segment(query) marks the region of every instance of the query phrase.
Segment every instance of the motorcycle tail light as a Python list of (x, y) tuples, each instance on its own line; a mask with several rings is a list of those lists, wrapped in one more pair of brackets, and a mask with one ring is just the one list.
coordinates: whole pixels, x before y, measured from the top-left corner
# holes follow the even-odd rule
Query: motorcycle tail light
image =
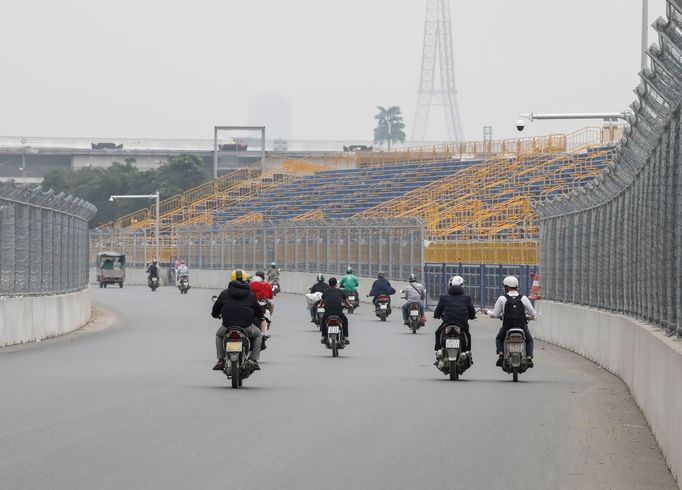
[(229, 336), (229, 337), (231, 341), (235, 342), (240, 340), (240, 336), (238, 332), (236, 331), (232, 331)]

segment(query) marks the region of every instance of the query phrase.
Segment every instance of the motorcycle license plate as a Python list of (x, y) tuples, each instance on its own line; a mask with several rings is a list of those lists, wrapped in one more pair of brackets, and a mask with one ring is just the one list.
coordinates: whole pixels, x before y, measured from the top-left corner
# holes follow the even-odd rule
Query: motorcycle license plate
[(331, 326), (329, 327), (328, 328), (328, 334), (338, 334), (339, 332), (339, 327), (337, 326)]
[(351, 302), (355, 301), (355, 296), (349, 296), (349, 301), (351, 301)]
[(387, 309), (387, 305), (385, 304), (380, 304), (380, 309)]
[(446, 343), (445, 347), (448, 348), (459, 348), (460, 346), (460, 340), (458, 339), (446, 339)]
[(510, 353), (522, 353), (523, 351), (523, 344), (521, 343), (512, 343), (508, 344), (508, 349)]
[(414, 311), (414, 309), (411, 313), (411, 316), (416, 318), (417, 316), (418, 318), (419, 313), (418, 311)]
[(227, 345), (227, 352), (241, 352), (242, 350), (242, 342), (228, 342)]
[(325, 309), (323, 308), (318, 308), (317, 311), (319, 313), (324, 313), (325, 311)]

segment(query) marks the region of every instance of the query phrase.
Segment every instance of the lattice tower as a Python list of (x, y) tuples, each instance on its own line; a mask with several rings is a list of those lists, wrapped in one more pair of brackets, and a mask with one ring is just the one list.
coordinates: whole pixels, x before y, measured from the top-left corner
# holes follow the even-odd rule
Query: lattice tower
[[(458, 106), (456, 96), (456, 90), (449, 0), (427, 0), (420, 82), (418, 93), (418, 99), (414, 123), (412, 130), (412, 140), (418, 142), (424, 141), (426, 135), (429, 117), (432, 107), (439, 106), (443, 107), (448, 137), (452, 141), (463, 141), (463, 136)], [(436, 66), (437, 62), (439, 66), (439, 76), (440, 87), (436, 86)]]

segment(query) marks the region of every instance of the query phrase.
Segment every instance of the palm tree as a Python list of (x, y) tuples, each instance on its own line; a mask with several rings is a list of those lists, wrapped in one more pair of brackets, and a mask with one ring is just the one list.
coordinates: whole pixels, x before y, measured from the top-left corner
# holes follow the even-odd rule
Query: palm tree
[(399, 106), (392, 106), (387, 109), (381, 106), (378, 106), (379, 113), (374, 116), (377, 121), (377, 126), (374, 130), (374, 142), (380, 144), (387, 143), (389, 152), (391, 149), (391, 144), (395, 142), (404, 143), (406, 138), (404, 130), (405, 126)]

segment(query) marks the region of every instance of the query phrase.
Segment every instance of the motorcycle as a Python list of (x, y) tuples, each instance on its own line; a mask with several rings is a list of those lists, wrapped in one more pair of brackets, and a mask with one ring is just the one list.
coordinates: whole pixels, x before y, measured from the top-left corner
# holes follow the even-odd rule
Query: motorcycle
[(351, 305), (345, 307), (347, 311), (349, 314), (353, 314), (355, 310), (359, 307), (359, 300), (357, 292), (353, 292), (348, 294), (348, 301)]
[(437, 360), (436, 367), (449, 377), (450, 381), (457, 381), (461, 375), (474, 363), (471, 354), (463, 351), (463, 347), (468, 344), (466, 334), (462, 328), (455, 324), (449, 324), (444, 326), (440, 336), (441, 350), (436, 353)]
[(420, 304), (413, 302), (408, 305), (408, 326), (414, 335), (424, 324), (420, 314)]
[(513, 374), (513, 382), (518, 382), (518, 378), (519, 374), (523, 374), (529, 367), (526, 351), (526, 337), (523, 329), (515, 328), (508, 330), (505, 337), (504, 346), (504, 357), (502, 367), (502, 371)]
[(151, 277), (149, 280), (149, 284), (148, 284), (152, 291), (153, 293), (159, 286), (159, 278), (157, 277)]
[(180, 290), (181, 294), (187, 294), (187, 292), (191, 287), (189, 284), (189, 278), (187, 277), (182, 277), (178, 279), (178, 289)]
[(271, 323), (272, 307), (271, 303), (267, 300), (260, 300), (259, 303), (262, 308), (264, 313), (264, 317), (266, 321), (266, 336), (269, 332), (269, 331)]
[(326, 323), (327, 331), (327, 338), (326, 347), (332, 350), (332, 357), (338, 357), (339, 353), (339, 349), (344, 349), (346, 345), (343, 334), (342, 319), (336, 316), (329, 316)]
[(390, 297), (386, 295), (380, 295), (376, 297), (375, 304), (375, 313), (377, 317), (381, 319), (381, 321), (386, 321), (387, 317), (391, 314)]
[(276, 296), (280, 291), (280, 287), (279, 282), (274, 282), (271, 284), (273, 295), (274, 296)]
[(325, 313), (325, 309), (323, 305), (321, 305), (319, 301), (313, 306), (313, 307), (315, 311), (314, 321), (318, 328), (319, 329), (321, 329), (322, 321)]

